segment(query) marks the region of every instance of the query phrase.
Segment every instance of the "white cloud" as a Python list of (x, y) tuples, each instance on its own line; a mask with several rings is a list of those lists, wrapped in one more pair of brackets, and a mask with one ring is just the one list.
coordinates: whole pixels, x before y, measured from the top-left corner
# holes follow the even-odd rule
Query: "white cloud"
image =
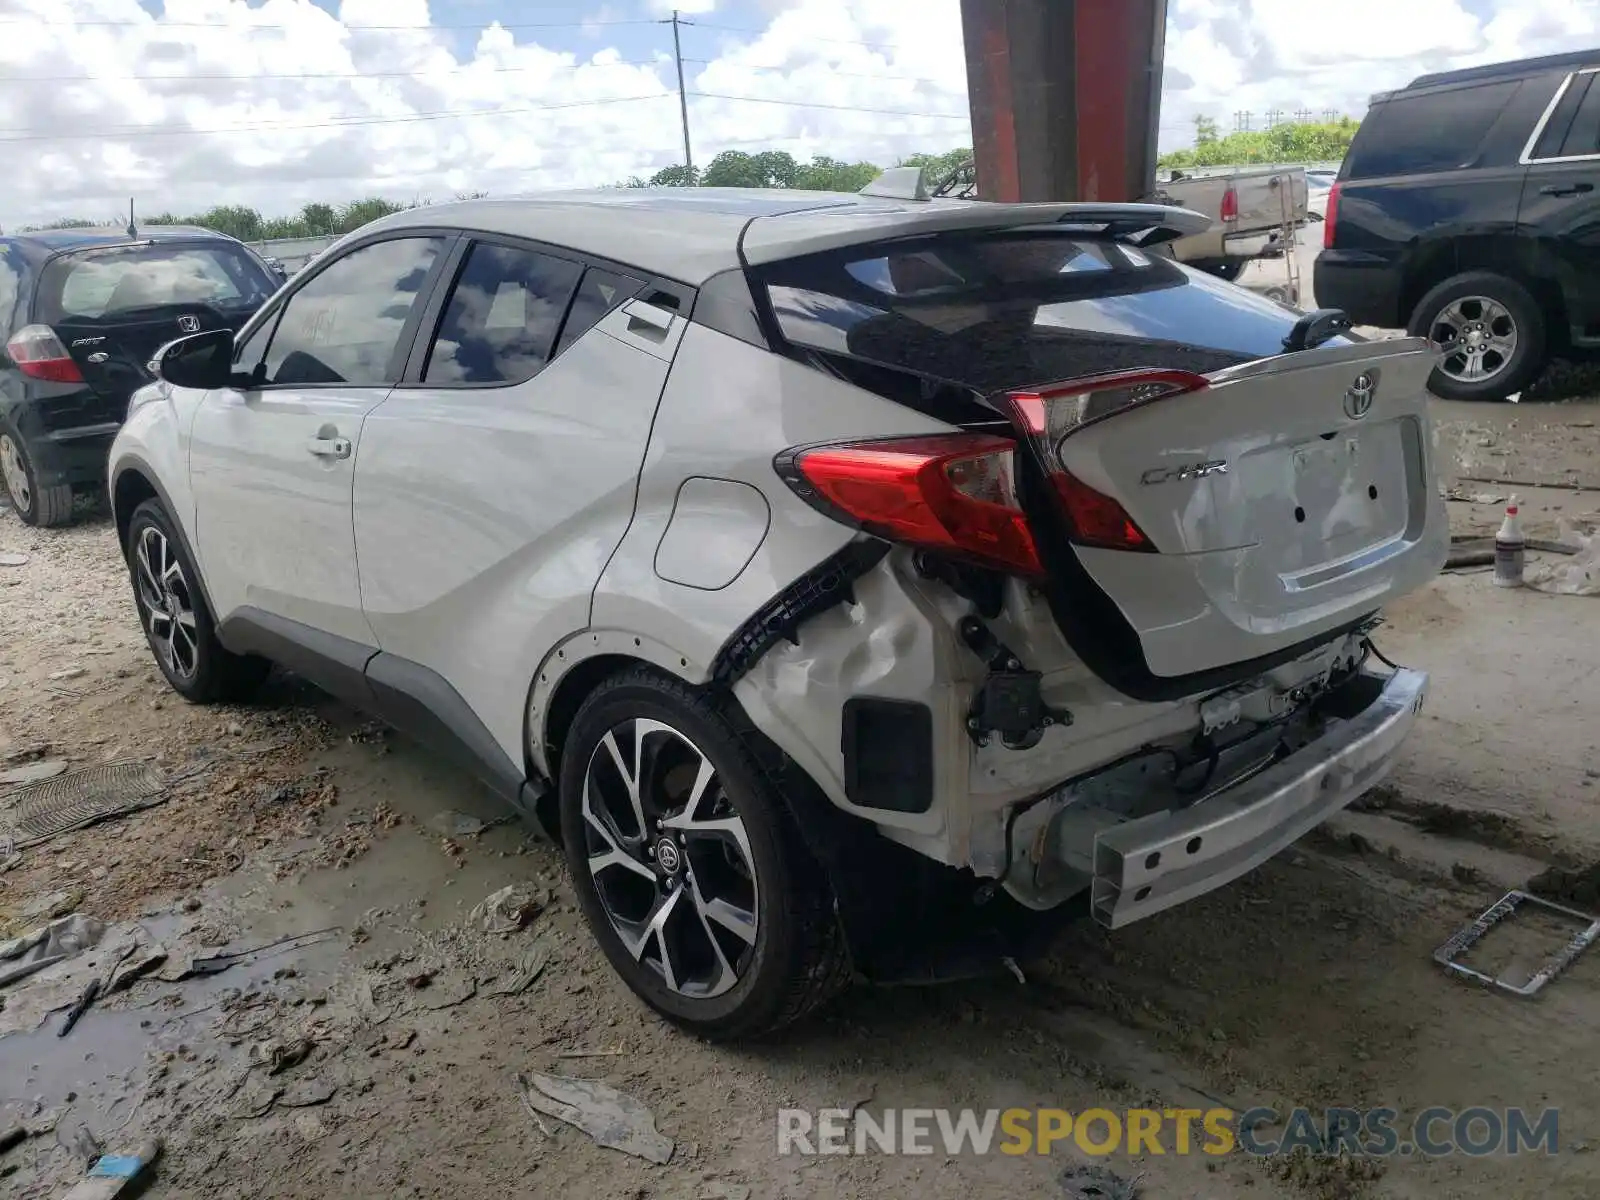
[[(441, 197), (472, 189), (496, 193), (613, 182), (679, 161), (681, 138), (669, 30), (643, 22), (658, 10), (710, 14), (685, 40), (691, 85), (693, 140), (698, 163), (725, 147), (782, 149), (886, 162), (913, 150), (940, 150), (969, 142), (959, 0), (729, 0), (612, 0), (570, 30), (533, 28), (545, 6), (455, 5), (450, 12), (516, 13), (476, 31), (438, 27), (426, 0), (345, 0), (334, 13), (299, 0), (166, 0), (158, 18), (133, 0), (0, 0), (0, 140), (13, 167), (0, 197), (0, 226), (68, 214), (113, 215), (134, 195), (144, 211), (240, 203), (278, 214), (314, 199), (337, 201), (372, 194)], [(1163, 145), (1183, 144), (1198, 113), (1231, 127), (1234, 112), (1363, 111), (1367, 96), (1430, 69), (1600, 44), (1600, 0), (1342, 0), (1336, 10), (1307, 8), (1301, 0), (1174, 0), (1166, 54), (1170, 83), (1162, 105)], [(761, 27), (755, 34), (723, 30), (723, 23)]]

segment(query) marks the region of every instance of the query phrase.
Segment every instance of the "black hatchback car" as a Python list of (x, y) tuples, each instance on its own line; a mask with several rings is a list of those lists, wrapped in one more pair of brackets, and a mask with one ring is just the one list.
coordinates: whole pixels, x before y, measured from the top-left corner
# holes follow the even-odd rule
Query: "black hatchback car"
[(1419, 77), (1403, 89), (1376, 97), (1354, 140), (1326, 206), (1325, 244), (1314, 271), (1317, 304), (1344, 309), (1356, 322), (1430, 336), (1444, 353), (1429, 386), (1442, 397), (1469, 400), (1502, 400), (1527, 385), (1552, 355), (1600, 350), (1600, 49)]
[(108, 448), (122, 421), (132, 393), (153, 378), (146, 365), (160, 346), (184, 334), (218, 328), (238, 329), (280, 285), (280, 280), (248, 246), (210, 230), (177, 226), (152, 226), (145, 230), (69, 229), (0, 237), (0, 473), (0, 481), (20, 519), (32, 525), (58, 525), (70, 519), (74, 491), (102, 488)]

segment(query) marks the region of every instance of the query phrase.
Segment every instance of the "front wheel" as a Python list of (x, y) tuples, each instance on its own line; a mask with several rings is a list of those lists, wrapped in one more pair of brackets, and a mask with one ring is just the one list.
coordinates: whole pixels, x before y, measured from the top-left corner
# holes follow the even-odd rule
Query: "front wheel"
[(200, 589), (198, 572), (174, 527), (172, 519), (159, 500), (151, 499), (137, 506), (131, 517), (125, 550), (141, 624), (161, 672), (173, 689), (193, 703), (208, 703), (245, 699), (264, 681), (271, 668), (266, 659), (232, 654), (216, 639), (214, 621)]
[(1501, 401), (1525, 387), (1545, 363), (1546, 321), (1538, 302), (1520, 283), (1492, 272), (1477, 271), (1460, 274), (1430, 290), (1416, 306), (1407, 329), (1412, 336), (1426, 336), (1443, 355), (1429, 380), (1430, 391), (1446, 399)]
[(844, 943), (825, 878), (804, 848), (781, 796), (712, 700), (671, 679), (641, 668), (612, 678), (590, 695), (574, 719), (563, 749), (560, 788), (563, 841), (581, 909), (613, 967), (635, 994), (674, 1023), (708, 1038), (752, 1037), (771, 1032), (802, 1017), (841, 989), (849, 977)]

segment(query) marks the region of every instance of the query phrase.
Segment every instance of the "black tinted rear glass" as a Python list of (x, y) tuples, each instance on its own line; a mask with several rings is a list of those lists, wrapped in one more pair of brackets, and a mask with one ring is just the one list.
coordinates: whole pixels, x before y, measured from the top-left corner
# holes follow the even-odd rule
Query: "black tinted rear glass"
[(1376, 107), (1362, 123), (1346, 159), (1345, 179), (1353, 180), (1434, 172), (1458, 168), (1471, 162), (1497, 119), (1521, 83), (1511, 81), (1408, 95), (1403, 93)]
[(34, 320), (50, 325), (63, 320), (115, 320), (136, 315), (140, 310), (177, 305), (205, 305), (229, 311), (253, 310), (274, 292), (277, 282), (259, 262), (238, 247), (220, 242), (214, 245), (194, 246), (156, 244), (92, 250), (68, 254), (52, 260), (42, 274)]
[(779, 327), (791, 343), (952, 381), (984, 392), (1130, 369), (1161, 367), (1207, 372), (1280, 353), (1298, 315), (1262, 297), (1183, 266), (1163, 256), (1114, 242), (1048, 233), (1023, 235), (960, 235), (867, 246), (776, 264), (764, 276)]

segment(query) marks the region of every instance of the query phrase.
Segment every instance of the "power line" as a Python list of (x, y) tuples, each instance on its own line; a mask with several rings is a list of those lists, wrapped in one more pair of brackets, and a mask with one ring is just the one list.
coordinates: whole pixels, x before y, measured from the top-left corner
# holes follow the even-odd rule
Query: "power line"
[(412, 123), (436, 120), (509, 115), (664, 99), (666, 92), (652, 95), (622, 97), (495, 109), (448, 110), (395, 117), (362, 117), (307, 123), (243, 125), (205, 129), (138, 126), (106, 129), (80, 133), (33, 133), (11, 130), (0, 131), (14, 136), (0, 137), (0, 143), (91, 139), (100, 140), (152, 136), (202, 136), (233, 133), (290, 131)]
[(932, 113), (831, 104), (732, 95), (712, 92), (690, 91), (689, 96), (745, 103), (752, 103), (804, 108), (936, 119), (969, 120), (970, 114)]
[(663, 65), (664, 59), (622, 60), (606, 63), (583, 63), (544, 68), (529, 66), (481, 67), (467, 64), (445, 69), (425, 69), (413, 71), (393, 71), (313, 73), (201, 74), (40, 76), (0, 77), (0, 84), (11, 83), (127, 81), (226, 81), (393, 78), (474, 73), (520, 73), (548, 69), (554, 71), (573, 71), (591, 68), (653, 66)]
[[(16, 26), (141, 28), (155, 30), (167, 28), (189, 28), (235, 30), (287, 30), (301, 27), (275, 23), (253, 23), (241, 24), (229, 22), (179, 21), (157, 18), (146, 21), (114, 20), (78, 20), (64, 21), (35, 18), (25, 18), (14, 20), (0, 20), (0, 27)], [(628, 20), (608, 20), (575, 22), (484, 22), (393, 25), (383, 24), (342, 24), (351, 31), (377, 30), (382, 31), (481, 30), (496, 24), (505, 29), (573, 29), (651, 25), (657, 23), (648, 19)]]
[[(893, 43), (868, 41), (855, 39), (830, 38), (807, 34), (807, 40), (849, 45), (865, 46), (871, 48), (895, 49), (900, 47)], [(699, 28), (746, 34), (754, 36), (765, 36), (770, 30), (760, 30), (695, 20), (694, 24)]]
[[(950, 80), (926, 77), (915, 77), (893, 74), (840, 71), (827, 64), (763, 65), (750, 65), (739, 63), (728, 63), (731, 68), (759, 72), (776, 72), (788, 74), (811, 65), (822, 65), (830, 75), (853, 78), (914, 82), (948, 86)], [(703, 65), (713, 65), (713, 60), (685, 57), (683, 62)]]

